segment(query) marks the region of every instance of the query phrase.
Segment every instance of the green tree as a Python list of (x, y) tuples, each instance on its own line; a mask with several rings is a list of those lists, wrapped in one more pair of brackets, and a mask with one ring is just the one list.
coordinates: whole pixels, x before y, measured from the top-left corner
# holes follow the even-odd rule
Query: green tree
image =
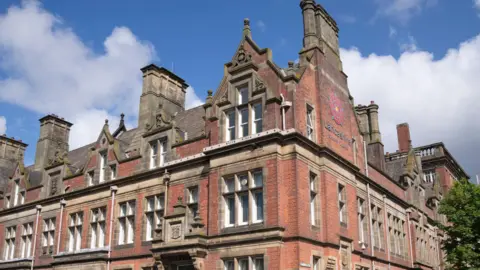
[(464, 269), (480, 269), (480, 186), (475, 185), (464, 179), (457, 181), (441, 202), (439, 212), (447, 217), (448, 223), (445, 225), (439, 224), (440, 229), (444, 231), (446, 235), (445, 239), (442, 243), (442, 247), (446, 255), (447, 269), (463, 270)]

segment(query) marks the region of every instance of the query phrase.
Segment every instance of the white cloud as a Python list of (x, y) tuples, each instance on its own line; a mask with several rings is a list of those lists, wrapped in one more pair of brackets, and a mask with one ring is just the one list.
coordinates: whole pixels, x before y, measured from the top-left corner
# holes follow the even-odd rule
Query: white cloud
[(258, 28), (259, 28), (261, 32), (265, 32), (267, 28), (267, 27), (264, 21), (260, 20), (259, 19), (256, 24)]
[(480, 112), (478, 108), (480, 77), (480, 35), (461, 44), (457, 48), (451, 49), (441, 58), (435, 59), (432, 54), (426, 51), (406, 51), (397, 59), (392, 56), (381, 56), (373, 54), (365, 57), (356, 49), (342, 50), (342, 58), (352, 94), (356, 99), (356, 103), (367, 104), (373, 99), (380, 107), (380, 123), (386, 150), (391, 152), (397, 150), (396, 123), (409, 122), (414, 145), (423, 145), (443, 141), (460, 163), (470, 170), (478, 170), (480, 162), (477, 156), (480, 149), (478, 138), (480, 131)]
[(403, 24), (407, 23), (412, 17), (421, 13), (421, 11), (427, 7), (431, 7), (437, 3), (437, 0), (375, 0), (376, 4), (378, 5), (377, 16), (382, 16), (390, 18)]
[[(44, 10), (38, 1), (24, 1), (21, 6), (11, 6), (6, 13), (0, 15), (0, 70), (9, 77), (0, 81), (0, 102), (9, 102), (41, 114), (55, 113), (74, 123), (70, 139), (71, 149), (92, 142), (97, 138), (105, 118), (118, 123), (118, 115), (123, 111), (132, 122), (137, 115), (142, 83), (142, 75), (140, 69), (157, 58), (154, 48), (149, 42), (139, 40), (127, 27), (115, 27), (103, 42), (104, 52), (96, 53), (88, 46), (69, 28), (63, 24), (62, 19)], [(113, 123), (110, 126), (112, 130), (117, 127)], [(187, 96), (187, 100), (193, 99)]]
[(406, 42), (399, 44), (400, 48), (401, 51), (404, 52), (408, 51), (413, 52), (418, 50), (419, 49), (417, 43), (416, 39), (412, 36), (410, 35), (409, 34), (407, 38), (408, 39)]
[(7, 127), (6, 126), (6, 118), (4, 116), (0, 116), (0, 135), (6, 134)]
[(199, 106), (203, 104), (203, 103), (197, 95), (192, 87), (188, 87), (186, 90), (186, 95), (185, 108), (187, 109)]

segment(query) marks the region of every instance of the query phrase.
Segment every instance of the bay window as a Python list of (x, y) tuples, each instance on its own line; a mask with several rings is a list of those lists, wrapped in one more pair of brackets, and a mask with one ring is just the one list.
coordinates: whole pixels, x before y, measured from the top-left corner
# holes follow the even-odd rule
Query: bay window
[(224, 226), (227, 227), (239, 226), (263, 222), (264, 217), (263, 186), (263, 175), (261, 169), (238, 174), (224, 178), (223, 197), (224, 207), (225, 211)]

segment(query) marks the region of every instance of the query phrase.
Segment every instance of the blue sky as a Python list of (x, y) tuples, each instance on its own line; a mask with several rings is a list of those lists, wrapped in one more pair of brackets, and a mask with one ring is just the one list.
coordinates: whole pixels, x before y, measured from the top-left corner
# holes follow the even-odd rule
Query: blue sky
[[(273, 58), (278, 65), (285, 66), (289, 60), (296, 60), (302, 45), (303, 32), (301, 11), (297, 0), (193, 1), (156, 1), (152, 0), (124, 1), (102, 0), (25, 2), (2, 0), (0, 6), (0, 131), (29, 143), (26, 159), (27, 164), (33, 162), (39, 128), (38, 119), (46, 113), (56, 113), (75, 123), (70, 142), (73, 149), (96, 138), (105, 118), (115, 125), (121, 112), (126, 112), (130, 126), (135, 126), (141, 79), (140, 68), (151, 61), (172, 69), (192, 87), (189, 97), (189, 105), (195, 105), (204, 100), (208, 89), (216, 89), (223, 74), (223, 64), (230, 60), (241, 37), (244, 17), (250, 18), (254, 40), (262, 47), (273, 49)], [(480, 0), (363, 0), (359, 1), (325, 0), (320, 2), (338, 22), (340, 29), (340, 42), (345, 71), (350, 77), (350, 89), (358, 104), (375, 100), (380, 106), (381, 128), (387, 151), (396, 151), (395, 125), (402, 122), (410, 122), (414, 144), (426, 144), (443, 140), (470, 174), (480, 173), (480, 162), (475, 158), (480, 148), (476, 135), (480, 130), (474, 100), (480, 96), (477, 92), (480, 56)]]

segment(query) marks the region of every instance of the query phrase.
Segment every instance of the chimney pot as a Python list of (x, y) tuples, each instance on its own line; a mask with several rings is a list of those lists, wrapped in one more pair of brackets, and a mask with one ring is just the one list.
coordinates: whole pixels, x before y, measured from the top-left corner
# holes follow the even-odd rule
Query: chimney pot
[(376, 103), (372, 100), (370, 104), (374, 104)]
[(399, 152), (408, 152), (410, 148), (411, 143), (410, 132), (408, 123), (404, 123), (397, 125), (397, 134), (398, 142)]

